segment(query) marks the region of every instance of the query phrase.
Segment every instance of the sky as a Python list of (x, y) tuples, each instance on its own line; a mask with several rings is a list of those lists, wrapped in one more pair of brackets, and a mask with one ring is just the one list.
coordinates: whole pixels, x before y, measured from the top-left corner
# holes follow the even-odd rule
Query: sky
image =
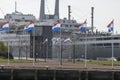
[[(117, 34), (115, 33), (120, 33), (120, 9), (119, 11), (120, 5), (120, 0), (59, 0), (60, 2), (60, 11), (59, 9), (60, 14), (60, 18), (63, 19), (64, 17), (68, 17), (68, 5), (71, 5), (71, 19), (75, 19), (76, 21), (80, 23), (87, 19), (87, 25), (90, 26), (91, 24), (91, 7), (94, 7), (94, 25), (95, 29), (97, 29), (99, 31), (108, 31), (107, 25), (114, 19), (114, 33)], [(33, 14), (38, 20), (39, 16), (40, 6), (40, 2), (41, 0), (0, 0), (1, 4), (0, 5), (0, 18), (4, 18), (4, 15), (8, 13), (11, 13), (15, 11), (15, 1), (17, 2), (17, 11), (22, 12), (24, 14)], [(45, 9), (46, 14), (53, 14), (54, 12), (55, 0), (45, 0), (46, 4), (44, 5), (46, 6)]]

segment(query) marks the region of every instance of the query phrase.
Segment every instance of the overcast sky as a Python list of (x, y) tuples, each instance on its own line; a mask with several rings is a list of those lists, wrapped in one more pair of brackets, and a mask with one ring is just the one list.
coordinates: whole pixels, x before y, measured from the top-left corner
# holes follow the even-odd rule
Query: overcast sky
[[(98, 31), (107, 31), (107, 27), (106, 27), (110, 22), (111, 21), (114, 19), (114, 24), (115, 34), (116, 32), (120, 33), (120, 8), (119, 10), (120, 6), (120, 0), (59, 0), (60, 2), (60, 18), (63, 18), (69, 16), (67, 15), (68, 13), (68, 6), (70, 3), (71, 7), (72, 15), (71, 13), (72, 19), (76, 19), (78, 23), (79, 22), (83, 22), (86, 18), (87, 20), (88, 26), (90, 26), (91, 22), (91, 7), (94, 7), (94, 25)], [(39, 15), (40, 5), (40, 0), (4, 0), (0, 0), (1, 4), (0, 5), (0, 18), (3, 18), (6, 13), (11, 13), (15, 11), (15, 1), (17, 2), (17, 11), (21, 12), (25, 14), (33, 14), (38, 20)], [(46, 2), (46, 13), (48, 13), (53, 14), (54, 12), (55, 0), (45, 0)]]

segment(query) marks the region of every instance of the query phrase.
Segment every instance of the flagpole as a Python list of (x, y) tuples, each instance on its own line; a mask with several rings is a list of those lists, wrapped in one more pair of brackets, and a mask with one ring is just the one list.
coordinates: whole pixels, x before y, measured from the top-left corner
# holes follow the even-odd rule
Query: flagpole
[[(32, 39), (32, 55), (33, 63), (33, 67), (35, 64), (34, 65), (35, 61), (35, 31), (34, 27), (35, 27), (34, 21), (32, 21), (24, 27), (24, 31), (29, 32), (30, 32), (30, 35)], [(34, 31), (33, 32), (33, 30), (34, 30)]]
[(33, 32), (33, 68), (35, 65), (35, 29)]
[(48, 52), (48, 38), (47, 38), (41, 43), (44, 44), (45, 50), (46, 48), (45, 52), (45, 56), (44, 59), (46, 63)]
[(8, 45), (8, 67), (10, 62), (9, 54), (10, 50), (9, 52), (9, 42)]
[(47, 61), (47, 57), (48, 51), (48, 44), (46, 42), (46, 48), (45, 59), (45, 63)]
[(47, 44), (44, 46), (46, 47), (45, 58), (45, 63), (46, 61), (47, 56), (46, 58), (47, 55)]
[[(87, 33), (85, 28), (85, 67), (86, 69), (87, 61), (86, 63), (87, 55)], [(84, 22), (84, 23), (87, 28), (87, 18)]]
[(62, 65), (62, 47), (61, 36), (61, 27), (60, 29), (60, 65)]
[[(59, 31), (60, 33), (59, 38), (60, 36), (60, 42), (59, 47), (60, 45), (60, 51), (59, 56), (60, 54), (59, 59), (59, 64), (62, 65), (62, 48), (61, 35), (61, 28), (60, 21), (58, 19), (57, 22), (53, 27), (52, 30), (55, 31)], [(60, 27), (60, 31), (59, 29)]]
[(113, 21), (113, 33), (112, 33), (114, 36), (114, 18)]
[(10, 51), (9, 42), (8, 43), (8, 67), (10, 64), (10, 54), (9, 56)]
[(113, 59), (114, 55), (114, 43), (112, 41), (112, 69), (114, 65), (113, 62), (113, 61), (114, 57)]
[(84, 65), (86, 69), (86, 65), (87, 53), (87, 34), (85, 32), (85, 65)]
[[(112, 41), (112, 69), (114, 65), (113, 63), (114, 51), (114, 43)], [(113, 25), (112, 23), (113, 27), (113, 33), (112, 33), (114, 36), (114, 18), (113, 20)]]
[(47, 49), (46, 52), (47, 50), (46, 55), (46, 60), (47, 62), (48, 54), (48, 43), (45, 45), (47, 45)]

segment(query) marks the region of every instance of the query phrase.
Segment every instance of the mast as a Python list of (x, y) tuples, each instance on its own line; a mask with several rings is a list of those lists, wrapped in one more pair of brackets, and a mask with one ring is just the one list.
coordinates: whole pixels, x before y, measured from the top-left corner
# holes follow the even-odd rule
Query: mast
[(94, 7), (91, 7), (91, 26), (92, 32), (93, 34), (94, 26)]
[(71, 18), (71, 7), (72, 6), (68, 5), (68, 19), (70, 22)]

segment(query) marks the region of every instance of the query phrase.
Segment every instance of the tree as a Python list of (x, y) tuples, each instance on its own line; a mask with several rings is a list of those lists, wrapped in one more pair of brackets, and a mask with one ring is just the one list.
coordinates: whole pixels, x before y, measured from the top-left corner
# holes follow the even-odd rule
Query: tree
[[(0, 41), (0, 57), (3, 58), (8, 58), (8, 50), (7, 45), (6, 47), (2, 41)], [(13, 57), (11, 53), (9, 53), (9, 58), (12, 59), (13, 59)]]
[(8, 50), (7, 45), (6, 47), (2, 41), (0, 41), (0, 52), (7, 52)]

